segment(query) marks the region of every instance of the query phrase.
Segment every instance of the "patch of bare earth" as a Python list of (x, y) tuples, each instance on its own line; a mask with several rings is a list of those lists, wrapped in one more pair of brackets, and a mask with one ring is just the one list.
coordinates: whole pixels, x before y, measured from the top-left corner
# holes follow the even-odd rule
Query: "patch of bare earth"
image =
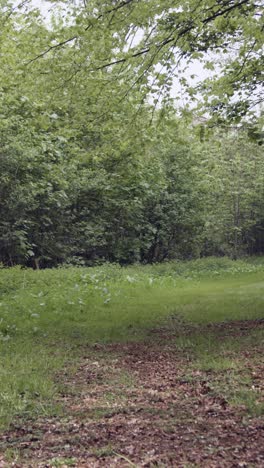
[[(146, 467), (264, 467), (264, 424), (261, 417), (250, 416), (243, 404), (235, 406), (229, 404), (221, 392), (216, 391), (216, 383), (224, 380), (228, 370), (204, 372), (196, 369), (189, 354), (177, 349), (171, 338), (164, 343), (164, 330), (160, 331), (161, 337), (152, 339), (147, 343), (136, 343), (96, 346), (87, 353), (74, 377), (63, 375), (66, 391), (60, 396), (66, 411), (61, 418), (44, 418), (13, 426), (2, 438), (3, 455), (7, 449), (19, 451), (19, 457), (9, 462), (0, 457), (0, 466), (31, 467), (72, 466), (79, 467), (125, 467), (129, 466)], [(257, 346), (243, 351), (237, 357), (243, 365), (241, 372), (249, 372), (254, 387), (261, 397), (264, 383), (264, 371), (261, 351)], [(244, 321), (242, 325), (223, 325), (224, 332), (232, 335), (240, 334), (247, 325)], [(262, 328), (263, 322), (255, 322), (253, 326)]]

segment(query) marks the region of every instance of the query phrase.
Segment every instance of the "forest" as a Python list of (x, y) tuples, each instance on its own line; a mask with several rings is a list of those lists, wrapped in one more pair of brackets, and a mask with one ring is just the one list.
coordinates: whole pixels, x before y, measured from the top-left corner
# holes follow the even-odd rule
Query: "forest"
[[(162, 45), (175, 29), (171, 25), (174, 19), (167, 2), (145, 2), (148, 9), (138, 2), (90, 2), (85, 7), (53, 2), (45, 14), (25, 1), (15, 7), (4, 1), (1, 4), (1, 61), (0, 107), (0, 260), (5, 265), (24, 265), (32, 268), (53, 267), (61, 264), (92, 265), (107, 261), (121, 264), (152, 263), (171, 259), (188, 259), (211, 255), (237, 257), (263, 253), (264, 210), (263, 118), (261, 107), (261, 66), (257, 68), (262, 40), (258, 17), (251, 1), (231, 11), (234, 31), (238, 24), (253, 22), (248, 42), (241, 45), (237, 58), (231, 64), (229, 54), (226, 58), (228, 71), (237, 74), (228, 78), (227, 72), (220, 78), (191, 85), (181, 69), (173, 79), (173, 70), (181, 57), (186, 69), (189, 62), (202, 61), (209, 70), (222, 60), (221, 37), (226, 36), (230, 43), (241, 41), (228, 30), (225, 2), (220, 2), (216, 13), (223, 21), (213, 25), (218, 44), (213, 36), (211, 17), (204, 19), (209, 29), (202, 32), (207, 37), (195, 46), (190, 32), (183, 33), (184, 48), (181, 50), (180, 35), (173, 59), (170, 45)], [(179, 22), (188, 24), (188, 10), (198, 2), (186, 2), (186, 10), (181, 13)], [(211, 48), (221, 50), (221, 58), (208, 59)], [(155, 15), (163, 8), (165, 17), (154, 28)], [(171, 89), (184, 90), (188, 97), (185, 103)], [(200, 15), (213, 15), (213, 8), (203, 11), (203, 1), (199, 7)], [(138, 51), (144, 51), (148, 42), (150, 52), (134, 57)], [(236, 72), (240, 62), (244, 60), (242, 72)], [(193, 36), (199, 25), (190, 26)], [(159, 51), (152, 52), (161, 43)]]
[(208, 468), (263, 467), (264, 363), (263, 359), (264, 299), (264, 196), (263, 27), (262, 0), (0, 0), (0, 468), (51, 468), (72, 466), (78, 468)]

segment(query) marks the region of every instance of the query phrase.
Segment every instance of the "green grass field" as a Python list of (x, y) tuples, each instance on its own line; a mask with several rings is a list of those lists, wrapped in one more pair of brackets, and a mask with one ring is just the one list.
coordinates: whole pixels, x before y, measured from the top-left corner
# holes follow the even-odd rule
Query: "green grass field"
[[(263, 338), (261, 331), (253, 329), (247, 336), (231, 338), (219, 336), (206, 325), (230, 321), (261, 319), (264, 314), (264, 258), (233, 261), (226, 259), (209, 258), (202, 260), (166, 263), (153, 266), (138, 266), (123, 268), (113, 265), (91, 268), (66, 268), (37, 271), (18, 268), (0, 269), (0, 350), (1, 356), (0, 379), (0, 424), (3, 429), (17, 417), (28, 418), (59, 413), (62, 409), (56, 404), (56, 396), (60, 390), (59, 370), (66, 367), (71, 373), (76, 368), (84, 348), (94, 343), (125, 342), (151, 339), (149, 331), (157, 327), (175, 331), (175, 346), (193, 356), (193, 365), (201, 369), (236, 369), (238, 364), (226, 353), (247, 346), (260, 345)], [(237, 401), (245, 400), (254, 410), (254, 402), (251, 394), (236, 394), (230, 396)], [(186, 323), (192, 332), (185, 333)]]

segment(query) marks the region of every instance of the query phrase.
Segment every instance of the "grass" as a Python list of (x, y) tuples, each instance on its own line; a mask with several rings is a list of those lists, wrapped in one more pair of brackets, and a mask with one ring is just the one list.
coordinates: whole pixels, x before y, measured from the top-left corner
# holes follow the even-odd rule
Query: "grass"
[[(56, 374), (65, 366), (74, 370), (85, 346), (91, 344), (149, 339), (149, 330), (166, 322), (179, 332), (174, 345), (193, 356), (193, 365), (203, 370), (240, 372), (240, 365), (231, 354), (245, 346), (253, 346), (261, 342), (262, 336), (254, 329), (248, 336), (237, 339), (215, 335), (201, 330), (206, 324), (240, 320), (263, 318), (264, 294), (264, 258), (236, 261), (212, 258), (187, 262), (172, 262), (151, 266), (137, 266), (125, 268), (113, 265), (91, 268), (66, 268), (38, 271), (18, 268), (0, 269), (0, 349), (1, 357), (0, 380), (0, 426), (5, 427), (16, 417), (29, 417), (57, 413), (61, 410), (55, 402), (59, 387), (56, 381)], [(243, 387), (239, 396), (238, 392), (232, 395), (232, 401), (249, 401), (248, 406), (254, 407), (251, 393)], [(184, 335), (184, 323), (190, 323), (194, 330), (190, 335)]]

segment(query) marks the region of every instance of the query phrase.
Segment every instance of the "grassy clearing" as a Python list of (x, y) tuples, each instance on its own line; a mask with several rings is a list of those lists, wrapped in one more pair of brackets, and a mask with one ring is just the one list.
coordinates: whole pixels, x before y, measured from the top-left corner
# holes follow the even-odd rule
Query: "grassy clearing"
[[(17, 268), (0, 269), (0, 347), (1, 357), (0, 380), (0, 418), (2, 426), (6, 426), (17, 416), (30, 417), (40, 414), (49, 415), (61, 411), (55, 403), (59, 386), (56, 382), (56, 374), (61, 368), (74, 369), (83, 353), (83, 347), (91, 344), (149, 339), (149, 330), (166, 322), (171, 330), (176, 330), (175, 346), (192, 357), (193, 366), (204, 371), (227, 372), (235, 376), (240, 392), (230, 392), (229, 398), (235, 402), (248, 401), (248, 407), (255, 408), (254, 390), (249, 390), (251, 382), (250, 377), (242, 376), (245, 381), (241, 388), (239, 377), (242, 364), (236, 358), (236, 352), (247, 347), (261, 346), (262, 335), (254, 329), (246, 336), (240, 337), (224, 336), (206, 329), (206, 324), (237, 320), (258, 319), (263, 317), (264, 295), (264, 258), (233, 262), (227, 259), (217, 259), (213, 258), (188, 262), (174, 262), (153, 266), (123, 268), (111, 265), (93, 268), (69, 268), (53, 270), (35, 271)], [(194, 330), (185, 334), (185, 323), (190, 323)]]

